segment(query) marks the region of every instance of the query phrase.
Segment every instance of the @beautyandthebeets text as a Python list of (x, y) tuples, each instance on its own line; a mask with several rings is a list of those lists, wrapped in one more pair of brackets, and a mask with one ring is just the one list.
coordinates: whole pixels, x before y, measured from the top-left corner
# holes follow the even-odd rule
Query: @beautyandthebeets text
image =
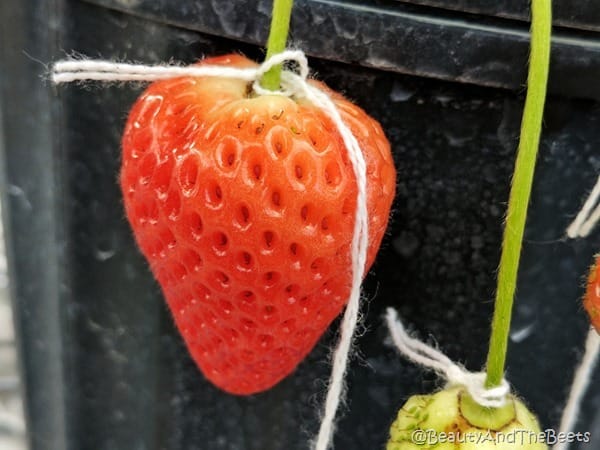
[(589, 443), (591, 439), (591, 432), (558, 432), (552, 429), (548, 429), (541, 432), (535, 432), (528, 430), (513, 430), (504, 432), (500, 431), (458, 432), (442, 432), (432, 429), (416, 429), (411, 434), (411, 441), (417, 445), (434, 445), (446, 443), (460, 443), (482, 445), (487, 443), (492, 444), (509, 444), (528, 445), (541, 443), (549, 445), (554, 445), (560, 443)]

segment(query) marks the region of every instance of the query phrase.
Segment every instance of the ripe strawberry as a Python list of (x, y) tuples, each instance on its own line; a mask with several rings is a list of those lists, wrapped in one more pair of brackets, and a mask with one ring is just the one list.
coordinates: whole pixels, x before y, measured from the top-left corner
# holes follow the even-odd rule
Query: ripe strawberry
[(595, 262), (592, 266), (589, 273), (586, 293), (584, 299), (584, 306), (589, 315), (592, 324), (598, 333), (600, 333), (600, 255), (597, 255)]
[[(357, 192), (354, 174), (341, 138), (329, 117), (306, 101), (277, 96), (254, 97), (247, 82), (232, 79), (184, 77), (153, 83), (133, 106), (124, 132), (121, 181), (126, 213), (138, 244), (162, 288), (177, 325), (195, 361), (209, 380), (232, 394), (249, 394), (268, 389), (290, 373), (311, 349), (348, 300), (351, 278), (351, 243)], [(379, 124), (341, 96), (328, 90), (344, 119), (361, 144), (368, 167), (369, 250), (367, 268), (372, 264), (386, 227), (395, 188), (395, 173), (388, 143)], [(238, 54), (205, 60), (203, 64), (248, 67), (255, 64)]]

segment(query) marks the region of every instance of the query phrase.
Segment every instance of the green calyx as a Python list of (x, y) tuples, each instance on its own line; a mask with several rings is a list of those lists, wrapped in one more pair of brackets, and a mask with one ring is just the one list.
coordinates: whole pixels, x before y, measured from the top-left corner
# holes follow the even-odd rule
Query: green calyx
[(530, 413), (521, 401), (511, 396), (504, 408), (483, 408), (475, 402), (463, 387), (452, 387), (431, 395), (419, 395), (411, 397), (400, 410), (396, 419), (390, 429), (390, 437), (385, 450), (406, 450), (425, 449), (448, 450), (543, 450), (548, 448), (544, 442), (544, 436), (534, 415)]
[(506, 405), (500, 408), (492, 408), (481, 406), (466, 392), (462, 392), (459, 397), (459, 406), (461, 415), (471, 424), (479, 428), (488, 430), (499, 431), (515, 419), (516, 413), (515, 401), (512, 397), (508, 400)]

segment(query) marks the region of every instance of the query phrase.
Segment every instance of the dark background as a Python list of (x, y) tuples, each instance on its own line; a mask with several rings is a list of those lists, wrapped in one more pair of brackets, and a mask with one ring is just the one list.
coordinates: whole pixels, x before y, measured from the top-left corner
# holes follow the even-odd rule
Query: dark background
[[(13, 300), (22, 359), (30, 437), (34, 449), (228, 449), (253, 450), (306, 449), (316, 430), (330, 368), (329, 357), (336, 340), (336, 323), (294, 374), (268, 392), (245, 399), (224, 394), (205, 381), (188, 356), (146, 264), (136, 248), (124, 215), (116, 179), (120, 159), (119, 139), (127, 112), (143, 85), (52, 86), (47, 79), (47, 63), (75, 52), (92, 57), (156, 63), (170, 60), (191, 62), (203, 56), (239, 51), (260, 61), (264, 54), (258, 45), (266, 38), (270, 2), (161, 0), (31, 1), (4, 0), (0, 5), (0, 74), (4, 141), (2, 176)], [(306, 51), (317, 77), (355, 101), (380, 122), (391, 142), (398, 171), (398, 191), (391, 225), (377, 261), (365, 284), (364, 321), (349, 372), (347, 406), (341, 409), (336, 449), (381, 449), (398, 408), (411, 394), (432, 392), (441, 385), (437, 376), (405, 361), (390, 347), (381, 314), (392, 305), (421, 337), (434, 339), (448, 356), (477, 371), (485, 361), (503, 219), (518, 138), (527, 60), (527, 10), (514, 1), (496, 2), (491, 6), (466, 0), (451, 6), (465, 11), (440, 9), (448, 2), (431, 0), (428, 7), (390, 0), (367, 3), (297, 0), (292, 27), (292, 44)], [(600, 172), (600, 40), (600, 5), (556, 0), (556, 22), (549, 96), (519, 279), (507, 375), (514, 388), (541, 420), (542, 428), (556, 428), (589, 325), (580, 304), (586, 270), (600, 244), (598, 231), (586, 240), (568, 241), (564, 233)], [(596, 373), (577, 429), (600, 430), (600, 373)], [(600, 449), (600, 431), (592, 443), (578, 448)]]

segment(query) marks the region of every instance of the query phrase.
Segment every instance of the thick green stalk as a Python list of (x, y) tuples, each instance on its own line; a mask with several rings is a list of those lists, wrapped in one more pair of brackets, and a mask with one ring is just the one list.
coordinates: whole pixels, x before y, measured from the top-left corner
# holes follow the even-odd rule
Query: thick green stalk
[(499, 270), (491, 338), (487, 364), (487, 373), (486, 386), (491, 387), (498, 386), (503, 378), (517, 275), (527, 212), (541, 130), (546, 93), (550, 55), (551, 21), (551, 0), (532, 0), (531, 47), (527, 91), (521, 128), (521, 133), (508, 205)]
[[(293, 4), (293, 0), (274, 0), (270, 31), (267, 43), (267, 48), (266, 59), (285, 50), (289, 31), (289, 26)], [(281, 65), (276, 65), (263, 76), (261, 83), (265, 89), (276, 90), (280, 88)]]

